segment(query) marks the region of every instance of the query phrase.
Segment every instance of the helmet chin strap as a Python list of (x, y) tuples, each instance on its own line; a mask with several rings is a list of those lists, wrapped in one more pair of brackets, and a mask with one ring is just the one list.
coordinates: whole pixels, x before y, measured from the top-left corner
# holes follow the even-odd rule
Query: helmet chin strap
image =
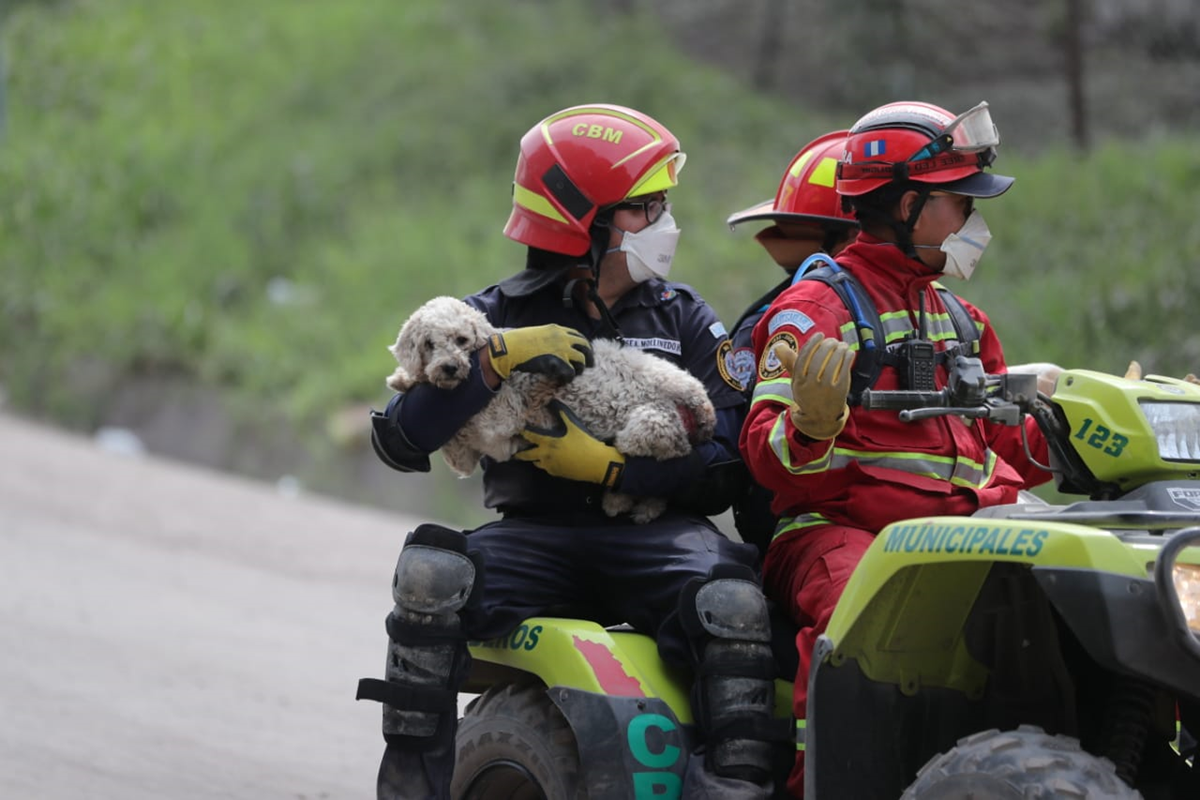
[(911, 213), (905, 221), (899, 222), (894, 220), (890, 223), (897, 237), (897, 243), (906, 256), (915, 260), (919, 260), (912, 236), (917, 221), (930, 195), (930, 190), (926, 188), (918, 189), (918, 198)]
[(598, 217), (591, 227), (591, 245), (587, 254), (589, 260), (587, 264), (593, 276), (588, 279), (575, 279), (568, 281), (564, 288), (563, 297), (564, 305), (569, 306), (573, 304), (576, 285), (582, 281), (585, 286), (586, 296), (597, 308), (606, 333), (614, 340), (623, 343), (624, 338), (615, 319), (610, 310), (599, 295), (597, 287), (602, 262), (608, 249), (608, 242), (611, 228), (608, 219), (602, 220)]

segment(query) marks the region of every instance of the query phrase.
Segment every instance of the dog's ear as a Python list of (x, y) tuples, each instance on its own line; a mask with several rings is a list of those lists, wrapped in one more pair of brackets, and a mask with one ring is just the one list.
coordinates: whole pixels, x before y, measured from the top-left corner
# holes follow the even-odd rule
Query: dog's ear
[(477, 350), (485, 346), (488, 342), (490, 335), (496, 331), (485, 315), (481, 312), (476, 311), (476, 313), (470, 316), (471, 322), (471, 332), (474, 338), (473, 344), (470, 350)]
[(392, 385), (393, 378), (402, 373), (407, 376), (401, 380), (407, 380), (410, 386), (419, 380), (424, 373), (425, 364), (423, 358), (424, 349), (419, 339), (418, 331), (423, 327), (420, 321), (420, 309), (403, 324), (396, 341), (389, 349), (400, 366), (388, 381), (388, 386)]

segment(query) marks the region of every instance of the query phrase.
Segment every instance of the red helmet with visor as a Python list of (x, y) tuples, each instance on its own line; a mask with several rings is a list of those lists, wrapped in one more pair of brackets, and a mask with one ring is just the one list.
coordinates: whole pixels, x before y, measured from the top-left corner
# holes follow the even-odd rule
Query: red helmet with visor
[(928, 103), (906, 101), (886, 104), (870, 112), (857, 121), (847, 136), (845, 150), (838, 168), (836, 191), (843, 196), (861, 196), (893, 183), (913, 182), (932, 184), (947, 192), (981, 198), (999, 196), (1011, 186), (1014, 178), (983, 172), (993, 162), (1000, 137), (984, 101), (958, 117), (944, 109)]
[(656, 120), (634, 109), (613, 105), (597, 104), (567, 108), (540, 121), (522, 138), (513, 186), (513, 209), (503, 231), (507, 237), (535, 248), (574, 256), (587, 253), (592, 244), (590, 229), (599, 212), (629, 198), (661, 192), (677, 185), (677, 176), (686, 159), (675, 136)]
[(816, 223), (827, 229), (846, 230), (857, 226), (857, 222), (842, 206), (842, 201), (835, 189), (836, 168), (843, 152), (848, 131), (842, 130), (826, 134), (805, 145), (790, 162), (781, 180), (775, 197), (730, 215), (726, 223), (732, 228), (744, 222), (760, 220), (807, 222)]

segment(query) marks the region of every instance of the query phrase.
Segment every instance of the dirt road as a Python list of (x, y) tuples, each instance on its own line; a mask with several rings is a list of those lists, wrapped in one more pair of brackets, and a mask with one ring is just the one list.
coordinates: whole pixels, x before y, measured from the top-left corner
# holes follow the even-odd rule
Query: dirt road
[(0, 797), (185, 800), (204, 798), (371, 798), (381, 745), (378, 704), (353, 701), (357, 678), (381, 674), (385, 644), (383, 619), (390, 607), (390, 579), (399, 545), (414, 521), (317, 498), (283, 497), (271, 487), (148, 457), (122, 457), (103, 452), (89, 442), (0, 414)]

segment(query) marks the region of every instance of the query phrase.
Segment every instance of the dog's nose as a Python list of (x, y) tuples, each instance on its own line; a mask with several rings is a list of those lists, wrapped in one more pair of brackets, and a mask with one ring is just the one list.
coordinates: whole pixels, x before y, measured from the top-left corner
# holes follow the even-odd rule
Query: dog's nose
[(457, 365), (446, 365), (441, 368), (446, 377), (454, 377), (458, 374), (459, 369)]

